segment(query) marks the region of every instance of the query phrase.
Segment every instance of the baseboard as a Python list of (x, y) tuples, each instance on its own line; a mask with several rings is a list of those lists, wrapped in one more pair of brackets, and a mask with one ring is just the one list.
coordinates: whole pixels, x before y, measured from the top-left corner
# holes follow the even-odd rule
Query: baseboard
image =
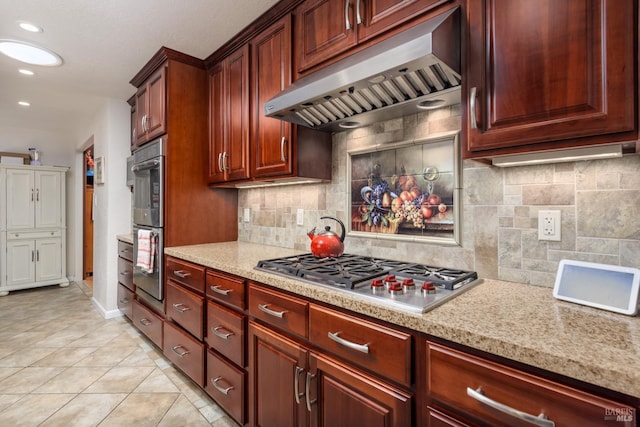
[(93, 304), (98, 311), (105, 319), (109, 319), (122, 316), (122, 312), (118, 309), (112, 310), (107, 310), (93, 297), (91, 300)]

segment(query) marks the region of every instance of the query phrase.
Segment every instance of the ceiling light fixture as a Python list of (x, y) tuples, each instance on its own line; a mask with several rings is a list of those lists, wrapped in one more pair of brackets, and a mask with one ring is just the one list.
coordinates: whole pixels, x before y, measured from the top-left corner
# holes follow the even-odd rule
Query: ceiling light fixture
[(26, 69), (18, 69), (19, 73), (24, 74), (22, 75), (33, 76), (35, 73), (33, 71)]
[(40, 27), (32, 23), (25, 21), (18, 21), (18, 23), (19, 27), (26, 31), (36, 33), (42, 33), (44, 30)]
[(28, 43), (14, 40), (0, 39), (0, 53), (22, 62), (34, 65), (49, 66), (58, 66), (62, 64), (62, 58), (55, 53), (47, 49)]
[(21, 106), (25, 107), (29, 107), (31, 104), (29, 102), (25, 101), (20, 101), (17, 103)]

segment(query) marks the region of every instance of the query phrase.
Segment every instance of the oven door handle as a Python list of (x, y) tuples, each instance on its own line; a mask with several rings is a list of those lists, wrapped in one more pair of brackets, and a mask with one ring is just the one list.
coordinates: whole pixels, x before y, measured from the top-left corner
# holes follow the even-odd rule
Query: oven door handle
[(132, 166), (132, 171), (135, 172), (143, 170), (151, 169), (160, 165), (160, 160), (149, 160)]

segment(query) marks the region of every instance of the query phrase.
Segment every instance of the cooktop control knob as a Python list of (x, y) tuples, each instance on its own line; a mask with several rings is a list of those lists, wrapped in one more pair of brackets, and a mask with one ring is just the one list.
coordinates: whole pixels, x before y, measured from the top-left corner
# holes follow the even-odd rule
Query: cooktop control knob
[(384, 284), (382, 279), (378, 278), (377, 279), (373, 279), (371, 283), (371, 289), (374, 294), (379, 294), (384, 292), (385, 288)]
[(398, 282), (394, 280), (394, 281), (389, 283), (389, 289), (388, 287), (389, 293), (393, 296), (402, 295), (403, 293), (403, 289), (402, 285)]
[(403, 288), (405, 292), (407, 292), (415, 290), (415, 283), (413, 279), (411, 278), (407, 278), (403, 280), (402, 285)]
[(433, 282), (427, 281), (425, 281), (422, 286), (421, 290), (424, 295), (433, 294), (437, 293), (436, 292), (436, 288)]

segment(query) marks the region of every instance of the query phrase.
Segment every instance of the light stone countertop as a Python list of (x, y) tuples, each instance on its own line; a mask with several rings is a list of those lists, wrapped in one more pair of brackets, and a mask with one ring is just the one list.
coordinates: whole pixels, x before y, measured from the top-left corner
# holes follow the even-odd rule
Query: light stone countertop
[(165, 248), (165, 254), (239, 276), (405, 327), (513, 360), (640, 398), (640, 317), (631, 317), (560, 301), (554, 298), (549, 288), (492, 280), (486, 280), (444, 304), (424, 314), (409, 313), (380, 305), (352, 294), (307, 283), (254, 269), (259, 260), (282, 257), (302, 253), (291, 249), (239, 242), (208, 244)]
[(116, 236), (117, 240), (119, 240), (128, 243), (133, 244), (133, 238), (132, 234), (119, 234)]

